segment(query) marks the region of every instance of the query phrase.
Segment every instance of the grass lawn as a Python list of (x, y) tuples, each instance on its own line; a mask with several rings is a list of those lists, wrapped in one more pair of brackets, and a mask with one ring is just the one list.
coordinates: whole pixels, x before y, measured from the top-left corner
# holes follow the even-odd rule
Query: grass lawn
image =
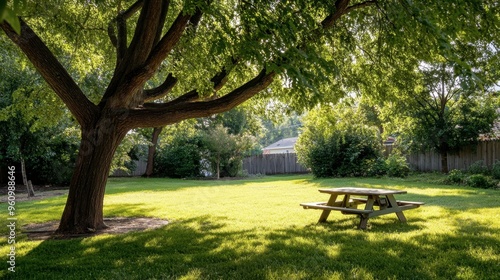
[[(104, 209), (106, 217), (155, 217), (169, 220), (170, 224), (158, 229), (117, 235), (108, 234), (94, 237), (63, 240), (31, 241), (19, 231), (16, 237), (16, 273), (8, 273), (6, 237), (8, 228), (1, 226), (0, 251), (3, 261), (0, 278), (9, 279), (268, 279), (500, 279), (500, 191), (441, 185), (427, 174), (403, 179), (314, 179), (309, 176), (278, 176), (230, 181), (204, 181), (136, 178), (132, 179), (109, 179)], [(327, 224), (316, 224), (321, 211), (301, 209), (300, 202), (326, 201), (329, 196), (318, 192), (318, 188), (343, 186), (401, 189), (407, 190), (408, 194), (395, 196), (400, 199), (426, 202), (424, 206), (404, 212), (409, 223), (400, 223), (394, 214), (369, 219), (370, 228), (365, 231), (356, 229), (359, 218), (332, 211)], [(36, 201), (18, 202), (17, 213), (18, 223), (22, 225), (60, 219), (65, 201), (65, 195)], [(1, 218), (7, 224), (6, 204), (2, 203)]]

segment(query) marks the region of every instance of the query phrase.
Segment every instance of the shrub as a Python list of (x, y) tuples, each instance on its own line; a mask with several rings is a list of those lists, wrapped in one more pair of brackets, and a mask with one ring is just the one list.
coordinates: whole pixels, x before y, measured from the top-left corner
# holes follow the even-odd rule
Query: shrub
[(364, 176), (371, 177), (382, 176), (387, 174), (387, 170), (388, 168), (386, 162), (383, 158), (380, 157), (374, 160), (367, 160), (364, 162), (364, 166), (363, 168), (366, 172), (362, 175)]
[(154, 173), (159, 176), (165, 176), (173, 178), (178, 178), (199, 177), (201, 172), (202, 157), (201, 156), (199, 139), (195, 137), (178, 136), (168, 145), (166, 145), (158, 149), (155, 155)]
[(488, 177), (481, 174), (475, 174), (470, 176), (469, 176), (466, 181), (467, 185), (474, 188), (481, 188), (485, 189), (494, 188), (496, 187), (496, 184), (490, 179)]
[(453, 184), (463, 184), (465, 180), (465, 174), (460, 170), (454, 169), (450, 171), (446, 180), (446, 182)]
[(407, 162), (405, 157), (399, 154), (395, 153), (393, 153), (388, 157), (386, 161), (387, 171), (387, 175), (393, 177), (405, 177), (409, 174), (410, 170), (410, 169)]
[(491, 174), (493, 178), (498, 180), (499, 178), (500, 180), (500, 161), (496, 161), (493, 165), (491, 170)]
[(468, 169), (468, 173), (472, 174), (476, 174), (489, 175), (489, 171), (487, 166), (486, 166), (482, 160), (479, 160), (470, 165)]
[(381, 156), (379, 147), (375, 136), (368, 133), (360, 133), (359, 131), (351, 130), (342, 131), (338, 130), (323, 138), (312, 139), (307, 146), (299, 150), (306, 166), (310, 167), (313, 173), (317, 177), (329, 177), (366, 176), (379, 175), (380, 169), (384, 169), (383, 165), (375, 166), (371, 169), (370, 164), (380, 163), (377, 161)]

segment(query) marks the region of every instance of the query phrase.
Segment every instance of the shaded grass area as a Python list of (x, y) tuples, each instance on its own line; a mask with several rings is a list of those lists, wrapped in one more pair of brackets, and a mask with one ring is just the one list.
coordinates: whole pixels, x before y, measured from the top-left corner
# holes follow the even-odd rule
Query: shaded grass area
[[(276, 176), (264, 178), (232, 181), (199, 181), (160, 179), (111, 179), (108, 185), (105, 206), (105, 216), (154, 217), (168, 219), (172, 223), (159, 229), (118, 235), (106, 235), (68, 240), (29, 241), (21, 232), (17, 237), (16, 273), (7, 273), (7, 265), (0, 273), (0, 277), (18, 279), (497, 279), (500, 269), (500, 192), (442, 185), (424, 178), (416, 177), (405, 179), (329, 179), (315, 180), (308, 176)], [(371, 228), (365, 231), (356, 230), (358, 219), (354, 216), (345, 216), (336, 212), (331, 214), (327, 224), (315, 224), (321, 211), (301, 209), (300, 202), (327, 200), (328, 196), (317, 192), (318, 188), (347, 186), (402, 189), (409, 191), (401, 199), (427, 202), (423, 207), (405, 212), (409, 223), (400, 223), (394, 214), (370, 219)], [(19, 203), (18, 216), (20, 224), (57, 220), (61, 214), (66, 197), (56, 197), (40, 201)], [(3, 245), (0, 254), (6, 256), (7, 250)]]

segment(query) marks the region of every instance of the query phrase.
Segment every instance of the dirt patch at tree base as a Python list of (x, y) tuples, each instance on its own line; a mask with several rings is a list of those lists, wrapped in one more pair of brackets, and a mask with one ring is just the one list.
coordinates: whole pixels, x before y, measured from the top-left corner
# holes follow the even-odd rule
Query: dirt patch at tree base
[(63, 235), (55, 234), (59, 224), (59, 221), (55, 221), (38, 224), (29, 224), (23, 227), (22, 232), (26, 234), (30, 240), (62, 239), (69, 239), (95, 236), (103, 234), (121, 234), (131, 232), (143, 231), (149, 229), (155, 229), (167, 225), (169, 222), (165, 220), (153, 218), (133, 218), (118, 217), (114, 218), (105, 218), (104, 221), (108, 228), (102, 229), (91, 233)]

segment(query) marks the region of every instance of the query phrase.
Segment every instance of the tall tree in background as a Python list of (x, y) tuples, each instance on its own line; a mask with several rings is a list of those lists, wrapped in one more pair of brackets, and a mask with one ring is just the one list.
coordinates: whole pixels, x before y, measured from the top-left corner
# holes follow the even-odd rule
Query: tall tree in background
[(448, 153), (457, 152), (460, 148), (478, 143), (480, 134), (485, 134), (491, 132), (494, 122), (497, 118), (496, 109), (492, 96), (479, 87), (475, 81), (469, 77), (461, 75), (451, 65), (441, 64), (428, 65), (421, 65), (421, 84), (412, 91), (412, 98), (405, 98), (399, 101), (400, 112), (408, 118), (409, 124), (402, 136), (406, 138), (414, 149), (421, 151), (432, 149), (441, 155), (441, 171), (448, 174)]
[[(49, 1), (29, 4), (26, 14), (31, 16), (20, 20), (20, 35), (7, 21), (0, 24), (5, 33), (22, 51), (65, 105), (81, 127), (81, 143), (67, 201), (58, 230), (61, 233), (94, 231), (105, 227), (103, 220), (103, 201), (107, 177), (115, 150), (130, 129), (141, 127), (160, 127), (190, 118), (204, 117), (229, 110), (261, 92), (263, 96), (272, 96), (296, 107), (311, 105), (321, 101), (334, 102), (361, 82), (370, 83), (369, 79), (358, 79), (353, 70), (361, 65), (377, 79), (382, 77), (379, 70), (390, 68), (399, 73), (407, 69), (414, 69), (429, 52), (438, 53), (449, 59), (460, 60), (453, 54), (457, 41), (480, 42), (498, 47), (498, 4), (496, 0), (429, 1), (425, 3), (406, 1), (352, 1), (348, 0), (326, 1), (307, 0), (297, 1), (213, 1), (139, 0), (134, 2), (111, 0), (71, 2)], [(97, 75), (98, 84), (90, 90), (76, 82), (89, 74)], [(58, 47), (73, 55), (57, 57), (51, 49)], [(88, 62), (93, 67), (81, 68)], [(110, 51), (109, 45), (114, 47), (114, 55)], [(102, 28), (107, 20), (109, 28)], [(45, 43), (39, 35), (45, 35)]]

